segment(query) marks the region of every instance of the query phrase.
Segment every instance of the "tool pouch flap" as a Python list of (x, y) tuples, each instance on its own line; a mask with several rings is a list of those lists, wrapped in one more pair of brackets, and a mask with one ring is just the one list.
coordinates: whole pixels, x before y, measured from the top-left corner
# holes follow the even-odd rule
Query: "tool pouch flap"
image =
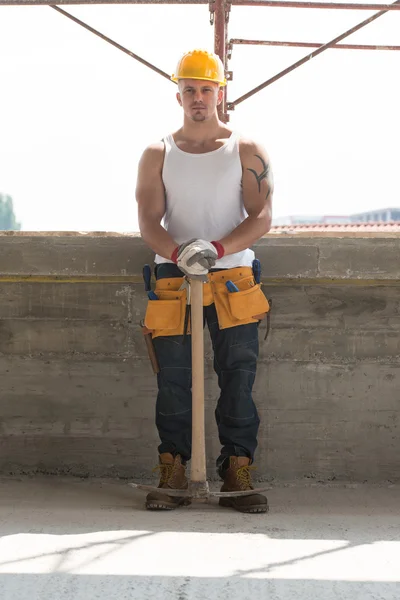
[(147, 306), (144, 322), (145, 326), (151, 330), (176, 330), (178, 335), (183, 325), (184, 314), (186, 302), (186, 290), (180, 290), (174, 291), (172, 290), (157, 290), (158, 300), (149, 300)]
[(230, 293), (228, 295), (228, 299), (231, 313), (233, 317), (239, 320), (250, 319), (268, 312), (270, 308), (268, 301), (261, 289), (260, 283), (255, 285), (242, 291)]

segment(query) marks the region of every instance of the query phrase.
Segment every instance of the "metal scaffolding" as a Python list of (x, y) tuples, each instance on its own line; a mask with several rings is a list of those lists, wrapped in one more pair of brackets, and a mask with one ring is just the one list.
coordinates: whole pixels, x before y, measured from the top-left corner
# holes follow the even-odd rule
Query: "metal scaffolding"
[[(170, 75), (151, 63), (90, 26), (58, 6), (61, 5), (127, 4), (139, 4), (160, 5), (167, 4), (184, 5), (208, 5), (210, 16), (210, 22), (214, 29), (214, 51), (221, 59), (224, 65), (228, 82), (232, 80), (234, 74), (227, 66), (232, 57), (233, 45), (254, 45), (315, 48), (313, 51), (240, 97), (233, 101), (227, 101), (228, 85), (224, 89), (224, 97), (219, 109), (220, 118), (225, 122), (229, 121), (228, 111), (233, 111), (236, 106), (302, 65), (329, 49), (354, 50), (380, 50), (391, 51), (400, 50), (400, 45), (378, 45), (344, 44), (339, 43), (344, 39), (363, 28), (382, 16), (392, 11), (400, 10), (400, 0), (390, 4), (377, 3), (317, 2), (313, 2), (285, 0), (61, 0), (57, 1), (47, 0), (0, 0), (0, 5), (17, 6), (40, 6), (47, 5), (125, 53), (170, 81)], [(235, 6), (252, 6), (272, 8), (312, 9), (372, 11), (378, 11), (340, 35), (325, 43), (289, 41), (228, 39), (228, 29), (231, 10)]]

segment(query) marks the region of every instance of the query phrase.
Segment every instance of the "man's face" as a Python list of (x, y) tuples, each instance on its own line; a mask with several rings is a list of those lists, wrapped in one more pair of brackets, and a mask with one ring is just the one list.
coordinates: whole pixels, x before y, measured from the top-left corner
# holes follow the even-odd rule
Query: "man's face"
[(179, 81), (179, 91), (177, 95), (178, 102), (183, 108), (185, 115), (192, 120), (196, 122), (200, 122), (205, 121), (214, 116), (216, 108), (223, 98), (223, 92), (218, 83), (210, 82), (205, 80), (183, 79)]

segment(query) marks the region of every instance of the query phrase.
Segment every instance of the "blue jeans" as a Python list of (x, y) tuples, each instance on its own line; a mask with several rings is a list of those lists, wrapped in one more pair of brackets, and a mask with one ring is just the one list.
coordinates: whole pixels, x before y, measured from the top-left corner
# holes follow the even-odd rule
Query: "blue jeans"
[[(215, 412), (215, 416), (222, 448), (216, 465), (221, 476), (226, 465), (228, 456), (246, 456), (252, 460), (257, 446), (257, 435), (260, 421), (252, 396), (252, 390), (255, 378), (259, 346), (258, 341), (258, 324), (254, 323), (223, 329), (219, 328), (215, 304), (204, 307), (204, 319), (209, 329), (214, 355), (214, 369), (218, 377), (220, 393)], [(157, 376), (158, 388), (156, 407), (156, 424), (161, 442), (158, 448), (159, 453), (168, 452), (181, 455), (184, 462), (191, 458), (191, 427), (192, 423), (191, 398), (192, 375), (191, 364), (191, 335), (184, 340), (183, 336), (162, 336), (154, 338), (154, 345), (160, 369)], [(175, 264), (165, 263), (156, 266), (156, 278), (181, 277), (184, 275)]]

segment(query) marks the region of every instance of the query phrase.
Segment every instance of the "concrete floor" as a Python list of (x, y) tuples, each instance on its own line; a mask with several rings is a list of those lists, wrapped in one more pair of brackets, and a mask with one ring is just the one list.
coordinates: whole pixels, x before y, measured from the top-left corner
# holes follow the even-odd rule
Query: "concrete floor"
[(241, 515), (229, 509), (219, 508), (214, 501), (207, 505), (196, 505), (169, 513), (150, 513), (143, 509), (143, 494), (130, 488), (123, 482), (50, 478), (0, 479), (0, 599), (5, 600), (252, 600), (329, 600), (334, 599), (369, 600), (400, 600), (400, 486), (360, 486), (275, 487), (268, 493), (272, 511), (267, 515)]

